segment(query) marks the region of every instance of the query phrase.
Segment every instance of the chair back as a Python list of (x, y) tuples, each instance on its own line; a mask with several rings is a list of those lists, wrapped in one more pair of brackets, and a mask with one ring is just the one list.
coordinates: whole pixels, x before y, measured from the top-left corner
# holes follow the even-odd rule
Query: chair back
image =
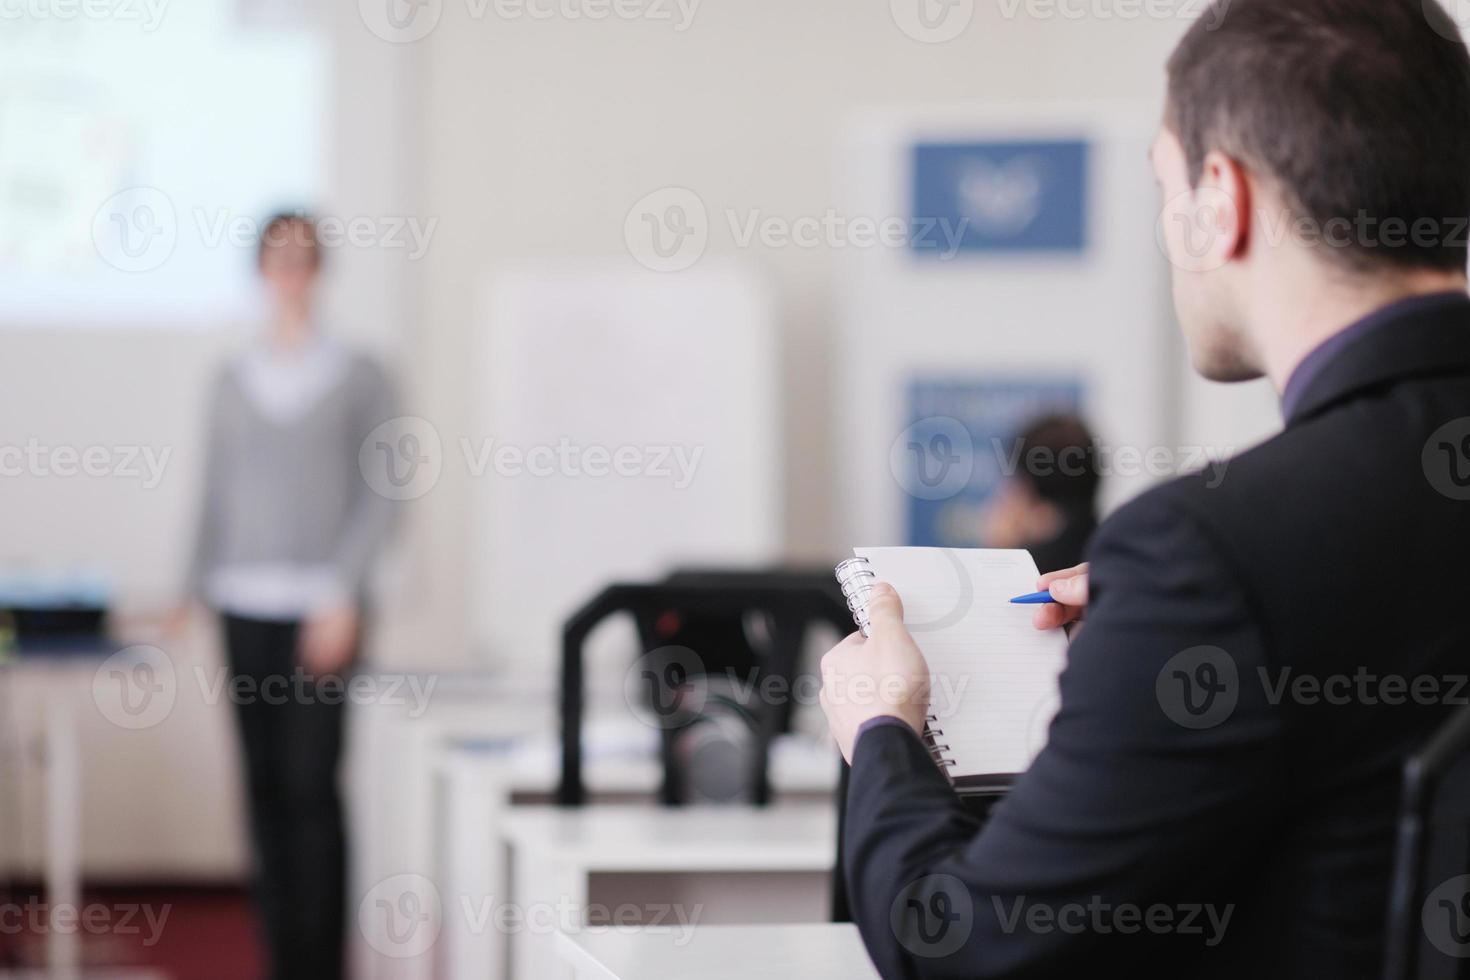
[(1463, 980), (1470, 977), (1470, 707), (1460, 708), (1436, 733), (1426, 746), (1405, 764), (1386, 937), (1385, 980)]
[[(789, 728), (800, 653), (808, 627), (822, 623), (844, 632), (852, 626), (846, 604), (829, 569), (811, 572), (782, 570), (756, 572), (708, 570), (680, 571), (657, 583), (623, 583), (608, 586), (565, 621), (561, 686), (562, 773), (557, 802), (574, 807), (585, 802), (581, 737), (585, 676), (582, 653), (595, 626), (613, 615), (630, 615), (637, 627), (643, 653), (634, 667), (647, 686), (638, 685), (657, 714), (664, 776), (659, 799), (668, 806), (709, 799), (740, 800), (761, 805), (769, 802), (768, 758), (771, 739)], [(766, 690), (787, 693), (767, 703)]]

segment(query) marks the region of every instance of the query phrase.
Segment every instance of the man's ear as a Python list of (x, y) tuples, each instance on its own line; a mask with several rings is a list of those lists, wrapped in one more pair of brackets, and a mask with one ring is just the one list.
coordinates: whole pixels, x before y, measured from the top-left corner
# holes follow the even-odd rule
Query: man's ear
[(1201, 175), (1196, 191), (1197, 220), (1201, 226), (1210, 229), (1220, 264), (1246, 256), (1255, 230), (1251, 203), (1252, 191), (1247, 170), (1236, 160), (1218, 151), (1210, 151), (1204, 159)]

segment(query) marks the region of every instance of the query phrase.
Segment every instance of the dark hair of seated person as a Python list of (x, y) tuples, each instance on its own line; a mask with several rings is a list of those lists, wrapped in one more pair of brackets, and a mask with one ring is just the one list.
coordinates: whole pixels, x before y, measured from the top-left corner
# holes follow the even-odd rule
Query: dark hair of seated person
[(1101, 479), (1096, 441), (1084, 421), (1074, 413), (1056, 413), (1037, 418), (1025, 427), (1019, 435), (1020, 453), (1016, 478), (1025, 484), (1039, 502), (1055, 508), (1059, 516), (1056, 532), (1045, 539), (1025, 542), (1042, 573), (1070, 567), (1083, 561), (1087, 544), (1098, 524), (1097, 498)]

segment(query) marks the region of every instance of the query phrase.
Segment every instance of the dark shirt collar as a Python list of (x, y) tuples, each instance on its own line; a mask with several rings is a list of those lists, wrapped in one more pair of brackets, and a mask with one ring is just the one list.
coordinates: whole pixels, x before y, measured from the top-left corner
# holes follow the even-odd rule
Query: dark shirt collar
[(1459, 289), (1404, 298), (1378, 309), (1334, 334), (1309, 353), (1292, 372), (1282, 392), (1281, 401), (1283, 416), (1289, 419), (1293, 417), (1307, 388), (1343, 350), (1358, 340), (1403, 318), (1467, 303), (1467, 294)]

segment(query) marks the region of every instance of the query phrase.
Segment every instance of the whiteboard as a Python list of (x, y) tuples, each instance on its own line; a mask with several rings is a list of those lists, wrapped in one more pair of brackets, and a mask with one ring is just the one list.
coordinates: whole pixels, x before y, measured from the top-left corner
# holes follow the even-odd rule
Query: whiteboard
[[(777, 352), (772, 298), (760, 279), (740, 269), (711, 264), (677, 273), (658, 273), (616, 265), (551, 265), (505, 268), (492, 275), (484, 294), (479, 426), (466, 455), (476, 523), (473, 603), (476, 633), (498, 663), (557, 664), (562, 621), (608, 582), (656, 579), (676, 564), (744, 565), (776, 561), (780, 551), (780, 433), (777, 421)], [(603, 473), (602, 454), (586, 455), (601, 446), (612, 461)]]

